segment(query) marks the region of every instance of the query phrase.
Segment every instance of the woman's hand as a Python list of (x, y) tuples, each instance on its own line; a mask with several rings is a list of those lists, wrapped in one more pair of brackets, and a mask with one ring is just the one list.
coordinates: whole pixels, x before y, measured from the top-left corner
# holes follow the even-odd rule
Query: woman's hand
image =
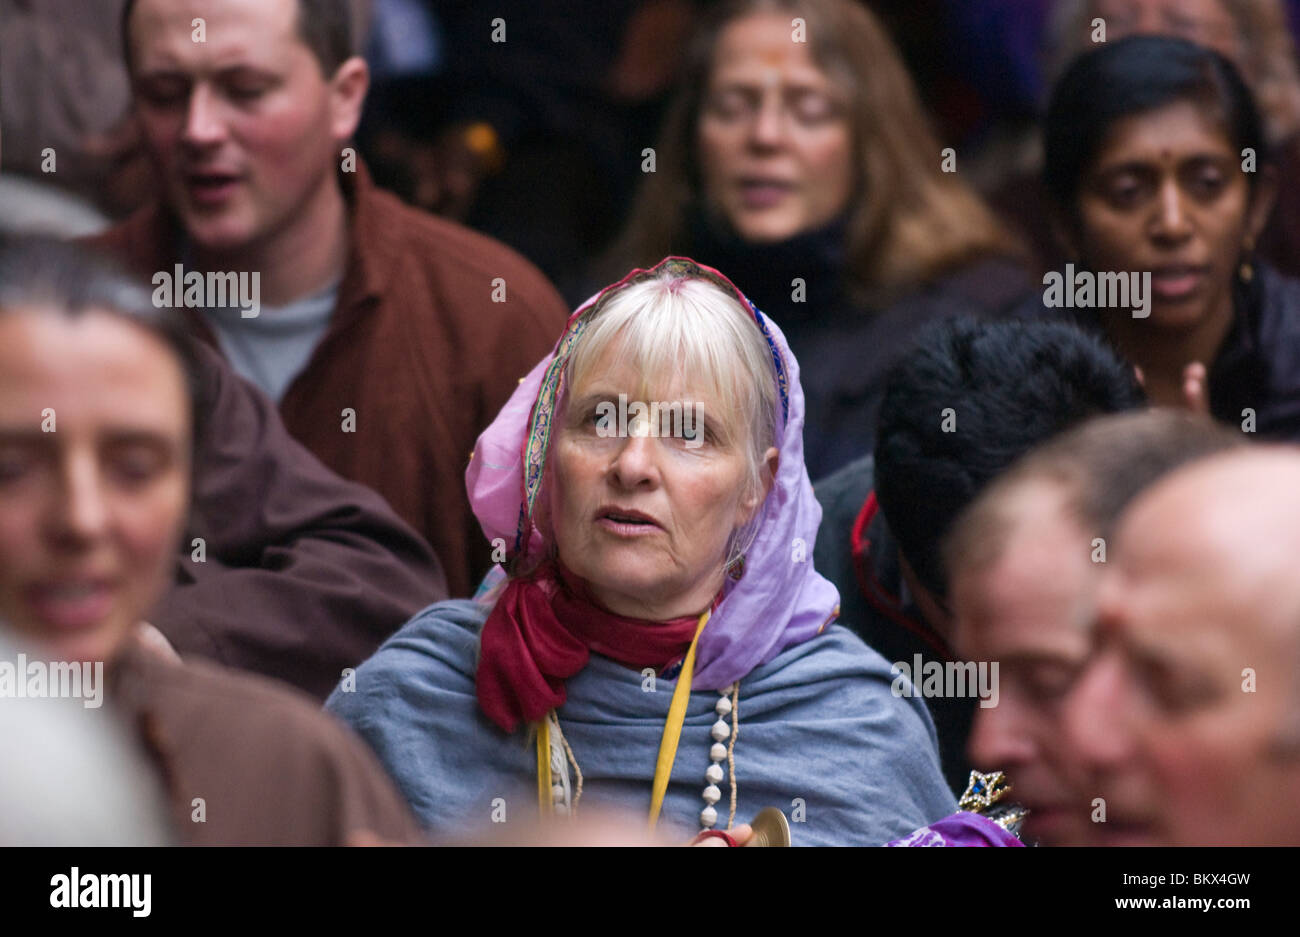
[(1194, 413), (1205, 415), (1209, 415), (1209, 407), (1207, 383), (1208, 377), (1206, 368), (1202, 363), (1193, 361), (1183, 369), (1183, 390), (1184, 398), (1187, 408)]
[[(752, 827), (747, 824), (739, 824), (728, 833), (738, 846), (745, 846), (752, 837), (753, 833)], [(730, 845), (726, 840), (719, 836), (704, 836), (692, 841), (691, 845), (709, 847), (713, 846), (724, 847)]]

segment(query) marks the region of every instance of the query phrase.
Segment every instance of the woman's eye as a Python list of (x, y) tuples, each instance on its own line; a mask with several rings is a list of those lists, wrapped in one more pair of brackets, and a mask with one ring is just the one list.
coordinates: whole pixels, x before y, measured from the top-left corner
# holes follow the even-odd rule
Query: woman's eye
[(739, 119), (748, 115), (752, 109), (752, 103), (749, 95), (739, 91), (732, 90), (717, 93), (709, 97), (707, 108), (712, 115), (727, 120)]
[(166, 467), (168, 460), (164, 454), (152, 448), (146, 447), (139, 447), (115, 452), (110, 455), (108, 468), (111, 473), (121, 481), (131, 485), (147, 481), (159, 475)]
[(1216, 171), (1200, 173), (1193, 180), (1193, 187), (1195, 192), (1202, 197), (1210, 197), (1218, 195), (1225, 186), (1226, 182), (1223, 176)]
[(704, 445), (715, 446), (718, 442), (718, 437), (709, 424), (698, 418), (692, 420), (683, 420), (678, 434), (683, 442), (689, 448), (698, 448)]
[(810, 124), (820, 123), (832, 119), (838, 115), (838, 110), (833, 100), (824, 94), (808, 93), (799, 96), (793, 107), (796, 117), (801, 123)]
[(614, 435), (617, 431), (617, 414), (612, 406), (599, 405), (589, 410), (583, 421), (584, 427), (595, 429), (600, 435)]
[(1141, 186), (1134, 180), (1120, 180), (1112, 184), (1107, 191), (1108, 200), (1117, 207), (1129, 207), (1137, 203), (1141, 193)]
[(0, 483), (14, 481), (22, 477), (30, 468), (34, 460), (32, 454), (21, 450), (0, 450)]

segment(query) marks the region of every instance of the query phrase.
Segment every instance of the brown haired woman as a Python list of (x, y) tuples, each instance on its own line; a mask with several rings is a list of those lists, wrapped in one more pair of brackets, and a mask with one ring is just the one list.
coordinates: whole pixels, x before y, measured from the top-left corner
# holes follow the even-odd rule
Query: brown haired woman
[(608, 258), (610, 271), (648, 264), (667, 254), (685, 254), (723, 270), (784, 329), (798, 358), (809, 363), (804, 376), (808, 418), (805, 436), (808, 468), (814, 479), (871, 449), (883, 372), (922, 321), (956, 312), (1002, 311), (1022, 295), (1028, 284), (1013, 260), (1015, 247), (980, 200), (953, 171), (954, 161), (932, 134), (912, 83), (889, 38), (872, 14), (851, 0), (739, 0), (719, 5), (695, 39), (677, 99), (669, 109), (656, 152), (656, 173), (647, 174), (627, 228)]

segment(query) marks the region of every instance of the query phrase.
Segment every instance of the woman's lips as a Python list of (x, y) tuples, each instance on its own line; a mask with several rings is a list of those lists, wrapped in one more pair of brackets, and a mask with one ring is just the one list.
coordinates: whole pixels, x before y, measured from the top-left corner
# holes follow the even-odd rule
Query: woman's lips
[(1180, 301), (1194, 296), (1200, 289), (1208, 272), (1205, 267), (1180, 265), (1152, 269), (1151, 274), (1151, 289), (1154, 297), (1164, 301)]
[(191, 199), (197, 204), (205, 206), (219, 206), (231, 198), (242, 180), (238, 175), (226, 173), (190, 173), (185, 178), (186, 189)]
[(740, 181), (738, 185), (742, 206), (747, 209), (755, 210), (773, 207), (785, 199), (794, 188), (791, 184), (783, 181), (766, 179), (749, 179)]
[(113, 590), (106, 582), (83, 582), (34, 585), (28, 588), (25, 594), (26, 602), (36, 618), (57, 630), (74, 631), (86, 629), (98, 624), (108, 616), (113, 604)]
[(650, 517), (640, 512), (609, 509), (600, 511), (596, 518), (597, 525), (603, 530), (620, 537), (642, 537), (659, 532), (663, 529)]

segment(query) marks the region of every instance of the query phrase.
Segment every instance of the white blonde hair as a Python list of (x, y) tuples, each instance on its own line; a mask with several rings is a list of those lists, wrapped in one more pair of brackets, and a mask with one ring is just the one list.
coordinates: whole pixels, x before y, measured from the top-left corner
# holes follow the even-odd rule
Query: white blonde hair
[[(693, 263), (678, 260), (639, 274), (603, 296), (565, 366), (564, 383), (569, 390), (582, 384), (600, 362), (617, 370), (629, 369), (639, 377), (638, 399), (658, 399), (653, 394), (674, 385), (707, 394), (721, 412), (705, 414), (725, 447), (739, 446), (746, 458), (747, 472), (742, 498), (758, 498), (763, 488), (766, 450), (775, 444), (777, 396), (772, 351), (748, 309), (726, 283)], [(726, 563), (733, 564), (753, 540), (761, 510), (761, 500), (750, 521), (733, 534)]]

